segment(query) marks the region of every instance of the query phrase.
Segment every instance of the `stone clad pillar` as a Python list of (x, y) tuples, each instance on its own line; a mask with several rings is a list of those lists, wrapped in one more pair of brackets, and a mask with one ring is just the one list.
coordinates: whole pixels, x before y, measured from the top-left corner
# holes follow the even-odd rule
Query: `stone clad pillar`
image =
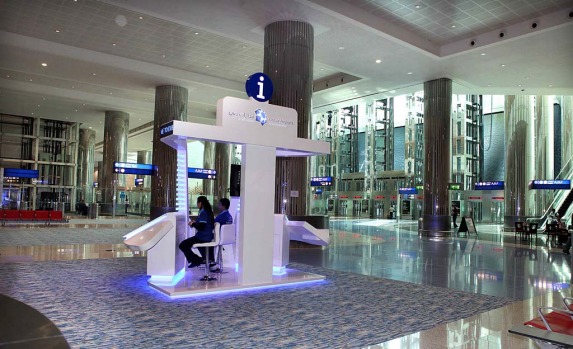
[(423, 230), (427, 232), (429, 236), (442, 236), (451, 230), (450, 211), (448, 193), (448, 186), (450, 175), (451, 156), (450, 151), (450, 124), (452, 100), (452, 80), (445, 78), (424, 82), (424, 189)]
[[(106, 204), (111, 204), (113, 200), (113, 191), (114, 181), (116, 177), (113, 170), (113, 166), (114, 162), (126, 162), (127, 158), (127, 147), (129, 128), (129, 114), (121, 111), (106, 111), (105, 115), (103, 155), (103, 164), (101, 176), (99, 183), (102, 195), (102, 202)], [(125, 186), (125, 180), (124, 176), (117, 176), (117, 186)], [(107, 212), (102, 206), (102, 213)]]
[[(554, 96), (535, 96), (535, 102), (536, 106), (535, 111), (535, 128), (534, 126), (535, 141), (533, 145), (535, 148), (535, 155), (532, 160), (534, 164), (534, 179), (554, 179), (554, 140), (553, 136), (554, 124), (553, 106)], [(553, 191), (547, 190), (535, 190), (530, 192), (531, 204), (533, 212), (529, 215), (541, 217), (553, 199)]]
[[(152, 162), (152, 155), (151, 151), (145, 150), (141, 150), (143, 151), (137, 151), (137, 163), (142, 164), (151, 164)], [(144, 183), (143, 187), (145, 188), (149, 188), (151, 183), (151, 178), (150, 176), (146, 176), (138, 175), (137, 178), (140, 179), (144, 179)]]
[(77, 161), (78, 167), (77, 186), (81, 188), (80, 194), (81, 196), (78, 200), (84, 200), (84, 202), (88, 203), (92, 202), (93, 193), (94, 171), (95, 141), (95, 131), (87, 129), (80, 129), (79, 136), (78, 158)]
[[(215, 142), (211, 142), (205, 141), (204, 144), (204, 151), (203, 168), (210, 169), (214, 169), (215, 153)], [(213, 180), (203, 180), (203, 187), (202, 194), (208, 196), (213, 196), (214, 194), (213, 188), (214, 188)], [(213, 205), (213, 202), (210, 203)]]
[(177, 151), (160, 141), (160, 135), (159, 133), (161, 125), (173, 120), (187, 121), (188, 90), (183, 87), (170, 85), (156, 86), (153, 140), (152, 163), (157, 166), (158, 170), (157, 175), (152, 177), (151, 184), (150, 217), (152, 220), (167, 212), (176, 212), (176, 189), (177, 167)]
[(528, 184), (531, 176), (528, 172), (532, 172), (532, 163), (528, 161), (528, 155), (531, 155), (532, 137), (530, 128), (533, 115), (533, 105), (531, 96), (515, 95), (507, 95), (505, 98), (505, 132), (506, 150), (505, 173), (505, 211), (504, 226), (507, 228), (514, 228), (514, 222), (519, 221), (525, 221), (525, 218), (528, 214), (527, 206)]
[[(314, 29), (309, 23), (294, 21), (278, 21), (265, 26), (264, 51), (264, 65), (263, 72), (269, 76), (273, 82), (274, 92), (269, 103), (295, 109), (298, 114), (298, 127), (297, 136), (301, 138), (309, 138), (313, 76)], [(277, 158), (275, 193), (275, 212), (281, 212), (282, 200), (287, 199), (286, 213), (294, 215), (306, 215), (307, 200), (308, 172), (307, 158)], [(282, 197), (282, 183), (286, 183), (286, 193), (293, 191), (298, 191), (298, 197)]]

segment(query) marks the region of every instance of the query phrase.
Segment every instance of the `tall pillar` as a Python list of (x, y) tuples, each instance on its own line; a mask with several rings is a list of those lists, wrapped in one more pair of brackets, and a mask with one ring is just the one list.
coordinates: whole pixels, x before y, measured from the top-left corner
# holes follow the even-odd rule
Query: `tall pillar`
[(561, 96), (561, 141), (562, 139), (561, 148), (561, 166), (562, 172), (566, 165), (565, 171), (569, 170), (573, 167), (572, 164), (573, 160), (569, 161), (573, 158), (573, 96)]
[[(269, 76), (273, 82), (274, 88), (274, 94), (269, 103), (295, 109), (298, 114), (298, 125), (297, 136), (301, 138), (309, 138), (313, 76), (313, 64), (314, 30), (310, 24), (296, 21), (281, 21), (269, 24), (265, 27), (264, 50), (264, 65), (263, 72)], [(287, 200), (286, 213), (294, 215), (306, 215), (308, 178), (307, 159), (303, 158), (277, 158), (275, 193), (275, 212), (280, 212), (283, 198)], [(293, 191), (298, 192), (298, 197), (282, 197), (282, 183), (286, 183), (287, 194)]]
[[(129, 128), (129, 113), (118, 111), (106, 111), (105, 116), (103, 148), (103, 165), (101, 177), (99, 184), (102, 194), (102, 203), (112, 203), (114, 190), (113, 190), (115, 175), (113, 169), (114, 162), (125, 162), (127, 159), (127, 147)], [(125, 181), (124, 176), (117, 176), (117, 186), (125, 186)]]
[[(554, 179), (554, 140), (553, 135), (554, 125), (553, 108), (554, 96), (535, 96), (535, 102), (536, 106), (535, 111), (535, 119), (534, 136), (535, 141), (533, 145), (535, 149), (533, 160), (534, 168), (534, 179)], [(546, 190), (529, 191), (531, 199), (532, 213), (527, 215), (542, 216), (548, 206), (553, 198), (553, 191)]]
[[(98, 181), (97, 182), (101, 181), (102, 177), (103, 169), (103, 161), (98, 161), (97, 164), (97, 176), (95, 176), (94, 181)], [(99, 186), (99, 183), (98, 184)]]
[(448, 198), (448, 186), (450, 175), (450, 164), (451, 160), (450, 149), (450, 124), (452, 101), (452, 80), (445, 78), (424, 82), (424, 186), (423, 230), (431, 236), (441, 236), (450, 231), (450, 210)]
[(504, 226), (507, 228), (514, 228), (514, 222), (519, 220), (524, 221), (527, 214), (527, 208), (528, 182), (531, 178), (530, 172), (532, 172), (532, 162), (528, 162), (528, 157), (532, 152), (530, 148), (532, 147), (531, 126), (533, 111), (532, 96), (512, 95), (507, 95), (505, 98), (505, 130), (506, 150), (505, 173), (505, 211)]
[(188, 92), (186, 88), (178, 86), (168, 85), (156, 87), (154, 122), (152, 163), (158, 167), (157, 175), (152, 177), (151, 184), (150, 218), (154, 219), (167, 212), (176, 212), (176, 189), (177, 167), (177, 151), (160, 141), (160, 136), (159, 132), (161, 125), (173, 120), (187, 121), (187, 114)]
[[(224, 197), (229, 198), (230, 173), (231, 157), (231, 151), (232, 145), (223, 143), (215, 143), (215, 155), (214, 168), (217, 172), (217, 179), (215, 182), (214, 195), (217, 200)], [(215, 202), (213, 206), (217, 206), (217, 202)]]
[[(151, 151), (145, 150), (140, 150), (142, 151), (137, 151), (137, 163), (142, 164), (151, 164), (152, 162), (152, 156)], [(150, 187), (151, 182), (151, 178), (150, 176), (146, 176), (138, 175), (137, 178), (140, 179), (144, 179), (144, 183), (143, 187), (148, 188)]]
[[(215, 155), (215, 142), (211, 142), (205, 141), (204, 144), (204, 155), (203, 168), (210, 169), (214, 169)], [(213, 192), (214, 185), (212, 180), (203, 180), (203, 187), (202, 194), (208, 196), (214, 196), (214, 190)]]
[(82, 196), (77, 200), (83, 200), (87, 203), (92, 202), (92, 197), (93, 189), (92, 185), (94, 181), (94, 167), (95, 145), (95, 131), (87, 129), (80, 129), (79, 134), (79, 138), (78, 157), (77, 161), (78, 167), (77, 186), (81, 188), (80, 192)]

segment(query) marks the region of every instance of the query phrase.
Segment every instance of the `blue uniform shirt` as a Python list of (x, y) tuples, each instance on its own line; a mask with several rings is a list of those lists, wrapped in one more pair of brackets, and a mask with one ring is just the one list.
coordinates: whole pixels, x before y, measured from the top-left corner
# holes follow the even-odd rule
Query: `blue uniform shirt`
[(202, 223), (202, 229), (197, 229), (195, 236), (203, 241), (208, 242), (212, 241), (214, 236), (213, 234), (214, 224), (212, 217), (208, 214), (205, 210), (201, 209), (197, 218), (196, 223)]
[(228, 211), (229, 210), (223, 210), (223, 211), (219, 213), (215, 219), (215, 223), (220, 223), (220, 225), (229, 224), (233, 224), (233, 219), (231, 215)]

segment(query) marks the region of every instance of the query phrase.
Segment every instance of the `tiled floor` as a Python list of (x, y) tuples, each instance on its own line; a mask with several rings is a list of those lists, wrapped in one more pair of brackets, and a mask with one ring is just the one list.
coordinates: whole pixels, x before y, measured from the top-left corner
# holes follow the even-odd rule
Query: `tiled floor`
[[(291, 261), (338, 270), (397, 280), (513, 299), (517, 301), (511, 305), (429, 330), (413, 334), (371, 347), (378, 348), (534, 348), (533, 342), (507, 333), (507, 329), (535, 316), (536, 308), (541, 305), (560, 305), (561, 296), (571, 296), (571, 257), (562, 253), (561, 248), (547, 248), (542, 237), (538, 237), (537, 246), (515, 239), (513, 233), (504, 233), (498, 225), (477, 225), (479, 237), (452, 237), (441, 239), (420, 238), (416, 232), (416, 224), (412, 222), (397, 223), (389, 220), (357, 220), (333, 219), (331, 223), (331, 245), (325, 248), (291, 249)], [(86, 259), (143, 256), (133, 254), (121, 244), (85, 244), (30, 246), (0, 246), (0, 262)], [(78, 235), (87, 234), (101, 223), (112, 229), (111, 222), (74, 222)], [(4, 227), (0, 232), (11, 230), (18, 230), (18, 227)], [(138, 222), (128, 222), (137, 226)]]

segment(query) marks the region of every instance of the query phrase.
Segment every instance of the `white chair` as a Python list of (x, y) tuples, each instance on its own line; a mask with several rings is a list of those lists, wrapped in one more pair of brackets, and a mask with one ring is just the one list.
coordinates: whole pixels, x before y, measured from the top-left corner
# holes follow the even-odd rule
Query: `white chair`
[(219, 223), (215, 223), (214, 232), (214, 241), (197, 244), (194, 244), (193, 247), (196, 248), (204, 247), (206, 251), (205, 258), (206, 256), (206, 263), (205, 272), (204, 276), (199, 280), (204, 281), (212, 281), (217, 279), (210, 276), (209, 259), (209, 247), (214, 247), (219, 245), (220, 239), (220, 228), (221, 228)]
[[(216, 272), (223, 273), (223, 258), (222, 253), (224, 245), (234, 245), (236, 242), (236, 224), (225, 224), (220, 227), (220, 235), (217, 254), (217, 262), (220, 268)], [(233, 257), (235, 257), (235, 252), (233, 246)]]

